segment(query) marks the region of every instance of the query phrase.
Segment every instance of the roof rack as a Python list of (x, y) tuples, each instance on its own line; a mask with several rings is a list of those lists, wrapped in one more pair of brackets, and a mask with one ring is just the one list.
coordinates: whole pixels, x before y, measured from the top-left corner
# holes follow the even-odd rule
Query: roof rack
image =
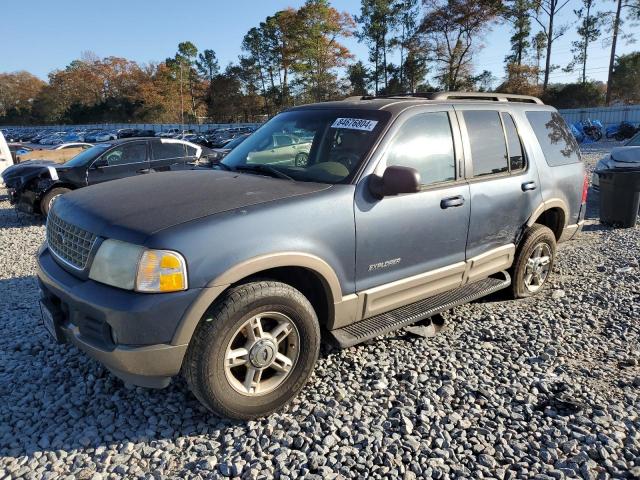
[(513, 102), (530, 103), (543, 104), (543, 102), (537, 97), (527, 95), (511, 94), (500, 93), (480, 92), (434, 92), (430, 98), (433, 100), (484, 100), (504, 102)]
[(399, 98), (421, 98), (429, 100), (480, 100), (504, 102), (515, 102), (526, 103), (545, 104), (538, 98), (533, 96), (514, 94), (483, 92), (419, 92), (417, 93), (402, 93), (389, 95), (369, 96), (371, 95), (363, 96), (349, 97), (344, 100), (370, 100), (384, 98), (388, 99)]

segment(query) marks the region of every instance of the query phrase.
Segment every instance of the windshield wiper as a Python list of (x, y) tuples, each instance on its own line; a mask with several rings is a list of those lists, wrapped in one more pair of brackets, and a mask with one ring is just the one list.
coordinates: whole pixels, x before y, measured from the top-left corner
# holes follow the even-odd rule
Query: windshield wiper
[(235, 169), (237, 171), (244, 171), (249, 172), (269, 175), (273, 177), (295, 181), (292, 177), (288, 175), (269, 165), (257, 164), (255, 165), (244, 165), (236, 166)]

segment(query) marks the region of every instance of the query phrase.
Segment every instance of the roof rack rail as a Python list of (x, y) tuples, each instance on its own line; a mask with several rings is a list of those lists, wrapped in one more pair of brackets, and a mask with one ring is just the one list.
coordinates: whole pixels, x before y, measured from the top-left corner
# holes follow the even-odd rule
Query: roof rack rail
[(435, 92), (429, 97), (433, 100), (486, 100), (504, 102), (515, 102), (528, 103), (545, 104), (537, 97), (526, 95), (501, 93), (483, 92)]
[(402, 93), (387, 95), (380, 95), (376, 96), (372, 95), (346, 97), (346, 101), (359, 100), (387, 99), (400, 98), (420, 98), (430, 100), (482, 100), (504, 102), (512, 102), (544, 104), (539, 98), (533, 96), (514, 94), (483, 92), (420, 92), (416, 93)]

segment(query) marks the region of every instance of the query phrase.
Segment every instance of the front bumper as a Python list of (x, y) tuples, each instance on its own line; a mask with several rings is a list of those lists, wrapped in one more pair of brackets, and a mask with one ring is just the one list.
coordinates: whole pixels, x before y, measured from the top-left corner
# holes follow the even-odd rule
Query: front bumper
[(164, 294), (147, 294), (118, 289), (90, 280), (82, 280), (70, 274), (56, 263), (48, 249), (44, 247), (38, 256), (38, 276), (43, 301), (53, 315), (56, 330), (64, 341), (72, 343), (105, 366), (117, 376), (128, 382), (145, 387), (161, 388), (167, 386), (171, 377), (179, 374), (188, 344), (175, 345), (171, 342), (176, 330), (188, 308), (198, 296), (200, 289)]
[(9, 187), (8, 190), (10, 204), (14, 206), (18, 210), (23, 212), (32, 214), (35, 213), (39, 213), (39, 197), (34, 191), (26, 189), (24, 190), (17, 190)]

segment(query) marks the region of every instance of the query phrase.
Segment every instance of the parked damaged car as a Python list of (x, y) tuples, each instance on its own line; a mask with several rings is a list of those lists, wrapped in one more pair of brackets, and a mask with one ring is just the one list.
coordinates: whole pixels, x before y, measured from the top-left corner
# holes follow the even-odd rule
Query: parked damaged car
[(147, 139), (133, 138), (98, 144), (80, 153), (70, 160), (62, 164), (51, 161), (29, 161), (7, 168), (2, 174), (2, 178), (8, 189), (10, 202), (19, 210), (29, 213), (47, 215), (53, 203), (60, 195), (79, 188), (117, 179), (156, 172), (190, 169), (202, 154), (202, 146), (175, 139)]
[(242, 134), (231, 141), (224, 146), (225, 147), (211, 149), (207, 155), (203, 155), (198, 164), (199, 167), (211, 168), (218, 164), (223, 158), (235, 148), (243, 142), (251, 134)]

